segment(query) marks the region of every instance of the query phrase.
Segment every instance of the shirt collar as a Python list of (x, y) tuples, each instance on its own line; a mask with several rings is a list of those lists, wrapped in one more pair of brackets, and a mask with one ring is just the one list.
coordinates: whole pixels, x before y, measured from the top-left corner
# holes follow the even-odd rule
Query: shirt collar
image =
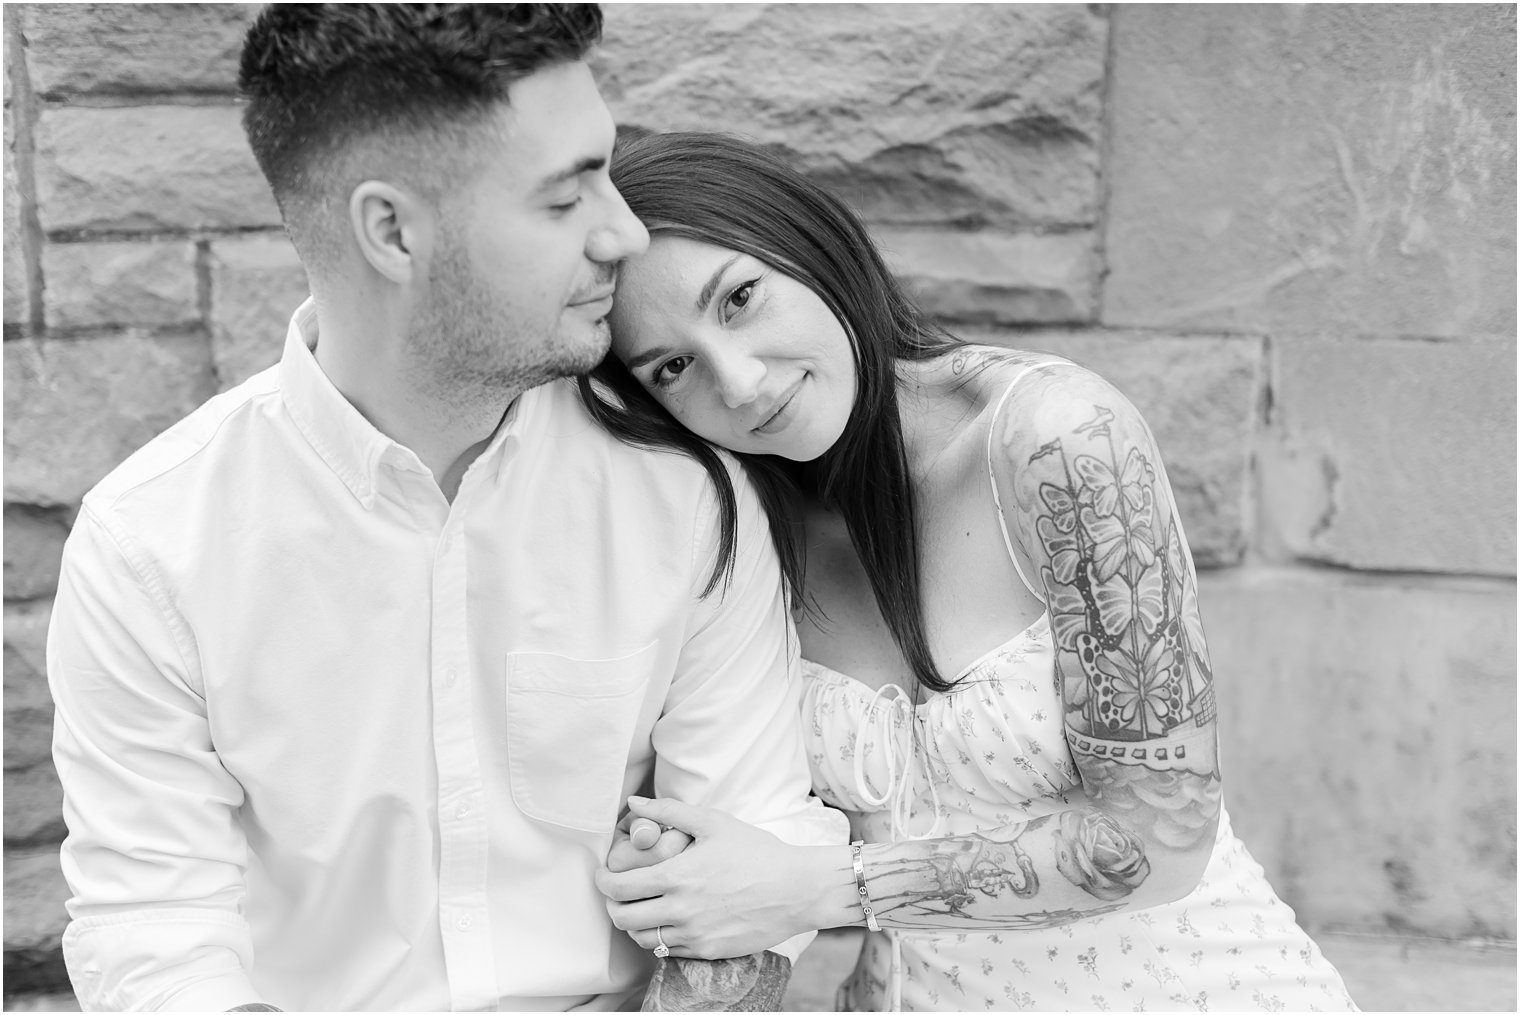
[[(318, 340), (315, 302), (309, 298), (292, 315), (280, 364), (280, 382), (283, 401), (294, 423), (322, 460), (367, 510), (374, 502), (381, 465), (426, 473), (426, 468), (412, 451), (379, 431), (342, 395), (318, 365), (313, 351)], [(503, 447), (525, 430), (525, 420), (541, 400), (542, 387), (524, 391), (507, 411), (506, 416), (471, 469), (487, 469), (498, 482), (502, 474)]]

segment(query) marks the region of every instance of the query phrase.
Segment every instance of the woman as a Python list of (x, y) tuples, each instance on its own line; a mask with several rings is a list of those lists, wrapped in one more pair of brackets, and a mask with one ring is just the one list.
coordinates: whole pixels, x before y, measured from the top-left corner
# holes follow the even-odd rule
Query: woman
[(648, 253), (623, 265), (614, 311), (612, 353), (582, 394), (603, 423), (637, 444), (684, 448), (707, 462), (731, 533), (732, 490), (710, 443), (737, 453), (761, 490), (796, 609), (806, 685), (803, 705), (816, 791), (849, 814), (862, 844), (831, 848), (792, 847), (715, 811), (634, 798), (631, 811), (695, 837), (684, 853), (647, 868), (599, 874), (615, 922), (645, 947), (708, 958), (752, 953), (806, 929), (863, 925), (873, 930), (839, 1001), (849, 1010), (1161, 1007), (1352, 1009), (1341, 982), (1232, 833), (1221, 802), (1212, 680), (1188, 549), (1153, 438), (1131, 404), (1098, 377), (1058, 357), (967, 346), (924, 321), (899, 290), (857, 219), (844, 205), (759, 148), (719, 135), (678, 134), (637, 137), (616, 152), (613, 180), (652, 234)]

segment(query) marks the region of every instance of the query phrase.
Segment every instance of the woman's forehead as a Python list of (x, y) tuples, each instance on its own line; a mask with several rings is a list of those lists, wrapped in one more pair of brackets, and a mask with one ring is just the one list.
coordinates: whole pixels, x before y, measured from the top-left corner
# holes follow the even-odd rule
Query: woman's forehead
[(677, 233), (655, 232), (651, 236), (648, 254), (668, 272), (683, 278), (700, 275), (703, 283), (714, 267), (731, 258), (736, 252), (722, 246)]
[(699, 300), (704, 293), (711, 299), (714, 282), (728, 267), (744, 256), (735, 251), (679, 235), (657, 234), (652, 236), (647, 252), (624, 262), (620, 270), (619, 285), (626, 288), (633, 302), (643, 304), (649, 299), (679, 304), (665, 308), (681, 317), (700, 313)]

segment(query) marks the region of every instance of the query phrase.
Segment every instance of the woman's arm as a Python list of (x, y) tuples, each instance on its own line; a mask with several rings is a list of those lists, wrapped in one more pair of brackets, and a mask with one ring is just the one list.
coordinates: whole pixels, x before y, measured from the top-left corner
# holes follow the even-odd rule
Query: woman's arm
[(1196, 581), (1171, 492), (1149, 431), (1135, 409), (1110, 386), (1085, 371), (1063, 369), (1054, 377), (1034, 377), (998, 428), (995, 441), (1006, 523), (1049, 612), (1068, 745), (1089, 802), (1077, 808), (984, 835), (866, 846), (867, 883), (884, 927), (1013, 929), (1058, 924), (1110, 911), (1164, 904), (1195, 888), (1212, 852), (1220, 798), (1212, 676), (1196, 600)]
[[(791, 976), (791, 959), (771, 951), (762, 951), (755, 954), (713, 960), (673, 955), (658, 959), (644, 996), (641, 1011), (779, 1011)], [(606, 862), (608, 871), (625, 871), (650, 866), (680, 854), (693, 840), (679, 829), (665, 829), (656, 822), (629, 814), (619, 821)]]
[[(1046, 927), (1119, 910), (1143, 908), (1179, 899), (1195, 887), (1211, 854), (1220, 800), (1211, 673), (1197, 608), (1195, 579), (1172, 496), (1149, 431), (1128, 401), (1091, 374), (1063, 372), (1057, 379), (1035, 378), (998, 427), (999, 479), (1009, 531), (1040, 586), (1050, 615), (1067, 741), (1088, 802), (1068, 811), (978, 834), (867, 845), (862, 851), (867, 886), (878, 921), (883, 927), (991, 931)], [(669, 862), (602, 885), (614, 902), (613, 919), (636, 936), (662, 925), (666, 941), (679, 940), (695, 954), (741, 954), (802, 929), (864, 924), (848, 848), (791, 849), (723, 816), (657, 801), (634, 803), (634, 812), (695, 834), (696, 845)], [(1037, 383), (1059, 387), (1037, 396)]]

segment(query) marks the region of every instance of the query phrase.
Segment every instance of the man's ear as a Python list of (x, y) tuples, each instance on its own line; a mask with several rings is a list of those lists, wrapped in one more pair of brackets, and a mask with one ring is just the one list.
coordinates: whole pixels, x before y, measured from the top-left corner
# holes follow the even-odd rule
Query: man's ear
[(368, 180), (355, 187), (349, 199), (349, 219), (355, 241), (361, 253), (374, 269), (389, 280), (398, 284), (407, 284), (424, 275), (434, 236), (434, 209), (410, 191), (382, 181)]

